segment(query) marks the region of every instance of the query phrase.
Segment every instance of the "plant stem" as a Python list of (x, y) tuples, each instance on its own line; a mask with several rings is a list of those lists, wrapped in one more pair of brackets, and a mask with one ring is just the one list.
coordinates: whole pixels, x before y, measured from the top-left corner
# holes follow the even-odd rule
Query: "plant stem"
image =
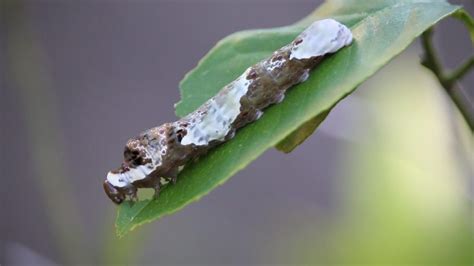
[(474, 68), (474, 55), (450, 74), (446, 74), (443, 68), (440, 60), (434, 48), (432, 39), (433, 33), (433, 28), (431, 28), (422, 34), (421, 39), (422, 46), (425, 52), (422, 64), (433, 72), (439, 81), (464, 117), (471, 130), (474, 130), (474, 110), (473, 103), (470, 102), (468, 97), (460, 87), (457, 81), (459, 80), (470, 70)]
[(474, 56), (472, 56), (467, 60), (460, 66), (450, 74), (446, 76), (446, 81), (450, 84), (454, 83), (457, 80), (462, 79), (463, 76), (469, 72), (470, 69), (474, 67)]

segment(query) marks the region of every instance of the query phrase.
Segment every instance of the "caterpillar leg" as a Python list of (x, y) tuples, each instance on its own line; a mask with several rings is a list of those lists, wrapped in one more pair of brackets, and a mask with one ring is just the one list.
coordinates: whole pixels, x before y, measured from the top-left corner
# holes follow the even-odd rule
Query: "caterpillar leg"
[(137, 194), (137, 190), (136, 187), (130, 195), (130, 200), (133, 204), (134, 203), (139, 201)]
[(158, 182), (155, 182), (154, 186), (153, 184), (154, 193), (153, 198), (154, 200), (158, 199), (160, 192), (161, 184), (160, 186), (160, 181), (158, 178)]
[[(239, 114), (238, 122), (234, 124), (234, 128), (240, 128), (244, 126), (249, 123), (251, 123), (257, 120), (263, 115), (263, 111), (260, 110), (251, 106), (246, 107), (243, 111), (242, 111), (240, 115)], [(229, 139), (233, 137), (233, 134), (235, 134), (235, 130), (232, 133), (232, 135)]]
[(138, 203), (137, 189), (138, 188), (132, 185), (129, 185), (126, 189), (126, 195), (128, 196), (130, 205), (133, 206), (137, 201)]
[(228, 133), (226, 137), (225, 138), (226, 141), (233, 138), (235, 135), (235, 130), (233, 129), (231, 129)]
[(305, 71), (298, 81), (298, 83), (302, 83), (306, 81), (309, 77), (309, 69), (305, 70)]
[(283, 101), (285, 97), (285, 95), (284, 91), (282, 92), (281, 93), (276, 95), (274, 99), (274, 103), (277, 104)]
[(164, 179), (168, 182), (172, 182), (173, 185), (176, 184), (178, 175), (180, 171), (181, 167), (177, 167), (175, 168), (169, 173), (168, 173), (166, 178)]

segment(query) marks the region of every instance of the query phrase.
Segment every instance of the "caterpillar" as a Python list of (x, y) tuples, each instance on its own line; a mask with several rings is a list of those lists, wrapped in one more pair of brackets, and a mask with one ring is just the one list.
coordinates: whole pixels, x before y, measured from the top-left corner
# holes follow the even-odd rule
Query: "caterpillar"
[(125, 146), (123, 163), (118, 169), (109, 171), (103, 185), (106, 194), (114, 203), (119, 204), (128, 198), (133, 201), (138, 200), (137, 195), (138, 188), (153, 188), (157, 198), (162, 186), (170, 182), (176, 183), (178, 174), (187, 163), (203, 155), (212, 148), (233, 138), (238, 129), (257, 120), (262, 116), (264, 109), (270, 105), (279, 103), (284, 99), (287, 89), (306, 80), (309, 76), (309, 71), (319, 63), (325, 55), (334, 53), (342, 48), (351, 44), (353, 39), (351, 31), (344, 25), (332, 19), (326, 19), (314, 22), (289, 44), (274, 52), (270, 57), (259, 62), (245, 70), (243, 74), (226, 86), (196, 110), (180, 120), (149, 129), (128, 140)]

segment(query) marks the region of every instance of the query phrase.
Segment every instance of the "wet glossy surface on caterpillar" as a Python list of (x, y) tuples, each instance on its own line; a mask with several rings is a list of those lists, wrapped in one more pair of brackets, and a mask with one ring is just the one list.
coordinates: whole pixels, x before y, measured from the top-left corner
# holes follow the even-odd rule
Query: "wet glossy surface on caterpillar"
[(129, 140), (126, 145), (124, 153), (124, 161), (118, 169), (108, 173), (104, 186), (105, 192), (116, 203), (121, 203), (127, 196), (132, 199), (136, 199), (137, 188), (154, 188), (156, 197), (162, 185), (167, 182), (176, 182), (178, 173), (186, 163), (204, 154), (210, 149), (232, 138), (238, 129), (259, 119), (267, 106), (281, 102), (284, 98), (286, 90), (295, 85), (304, 81), (308, 78), (310, 70), (327, 54), (333, 53), (352, 42), (352, 34), (348, 28), (334, 20), (328, 19), (315, 22), (302, 33), (291, 43), (274, 52), (272, 56), (250, 67), (239, 77), (221, 90), (218, 94), (207, 101), (194, 112), (175, 122), (164, 124), (158, 127), (152, 128)]

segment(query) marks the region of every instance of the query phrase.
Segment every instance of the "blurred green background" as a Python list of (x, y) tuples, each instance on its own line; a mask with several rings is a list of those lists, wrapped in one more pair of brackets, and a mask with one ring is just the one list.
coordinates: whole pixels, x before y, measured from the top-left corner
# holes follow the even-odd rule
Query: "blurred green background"
[[(177, 84), (215, 42), (234, 31), (249, 28), (274, 27), (292, 23), (312, 11), (320, 1), (248, 1), (244, 4), (226, 1), (4, 1), (1, 6), (0, 59), (2, 173), (0, 235), (0, 265), (116, 264), (239, 264), (403, 265), (473, 265), (473, 170), (474, 146), (472, 133), (432, 74), (419, 65), (420, 48), (417, 42), (338, 105), (314, 135), (293, 153), (286, 155), (271, 150), (225, 184), (198, 202), (173, 215), (138, 229), (119, 241), (114, 234), (115, 207), (103, 193), (101, 183), (107, 171), (121, 161), (122, 146), (127, 139), (142, 130), (174, 119), (173, 105), (179, 98)], [(459, 22), (449, 19), (437, 27), (437, 44), (447, 65), (452, 67), (474, 52), (466, 31)], [(460, 84), (473, 99), (474, 75), (470, 73)], [(464, 5), (472, 13), (474, 8), (472, 1), (455, 1)]]

